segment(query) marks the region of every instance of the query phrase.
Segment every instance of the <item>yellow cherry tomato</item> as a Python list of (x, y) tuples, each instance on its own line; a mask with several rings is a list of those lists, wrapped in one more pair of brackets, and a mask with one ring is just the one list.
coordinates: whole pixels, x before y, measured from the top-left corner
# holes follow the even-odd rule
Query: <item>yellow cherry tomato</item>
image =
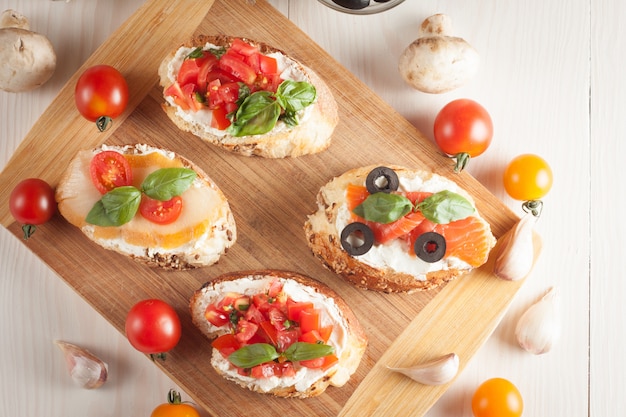
[(192, 405), (182, 402), (181, 399), (180, 393), (174, 390), (170, 390), (168, 394), (168, 402), (160, 405), (155, 408), (151, 414), (151, 417), (200, 417), (199, 413)]
[(503, 378), (492, 378), (482, 383), (475, 392), (472, 398), (472, 409), (474, 417), (518, 417), (522, 416), (523, 408), (523, 402), (522, 397), (516, 386), (509, 381)]
[(503, 178), (505, 190), (512, 198), (523, 201), (539, 200), (547, 194), (551, 188), (553, 180), (552, 170), (546, 161), (542, 158), (533, 154), (524, 154), (516, 157), (509, 163), (504, 172)]

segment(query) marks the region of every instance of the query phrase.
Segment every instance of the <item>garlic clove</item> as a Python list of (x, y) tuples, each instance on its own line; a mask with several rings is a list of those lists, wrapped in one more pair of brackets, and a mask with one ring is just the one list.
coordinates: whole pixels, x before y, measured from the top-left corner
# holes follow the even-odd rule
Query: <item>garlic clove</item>
[(519, 280), (527, 276), (532, 268), (534, 260), (533, 229), (538, 218), (531, 213), (526, 213), (516, 224), (506, 236), (503, 241), (494, 265), (494, 274), (500, 278), (507, 280)]
[(455, 377), (458, 372), (459, 366), (459, 357), (455, 353), (451, 353), (440, 358), (425, 363), (410, 367), (403, 368), (397, 367), (388, 367), (389, 370), (401, 373), (418, 382), (427, 385), (440, 385), (448, 383)]
[(515, 335), (519, 345), (525, 350), (536, 355), (543, 354), (549, 352), (560, 335), (561, 324), (558, 312), (558, 297), (555, 289), (551, 288), (541, 299), (527, 309), (518, 321), (515, 331)]
[(108, 365), (100, 359), (87, 350), (73, 344), (61, 341), (54, 341), (63, 353), (65, 358), (68, 371), (74, 382), (80, 386), (89, 389), (94, 389), (99, 387), (106, 382), (108, 375)]

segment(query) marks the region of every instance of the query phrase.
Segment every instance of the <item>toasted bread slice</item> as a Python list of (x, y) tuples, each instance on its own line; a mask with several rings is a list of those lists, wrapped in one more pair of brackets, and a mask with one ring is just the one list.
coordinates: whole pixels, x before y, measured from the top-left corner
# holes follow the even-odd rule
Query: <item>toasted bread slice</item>
[(212, 339), (230, 332), (231, 327), (227, 324), (220, 327), (213, 326), (205, 317), (207, 307), (219, 302), (228, 293), (234, 293), (250, 296), (261, 293), (266, 294), (272, 282), (277, 281), (282, 285), (281, 295), (277, 296), (276, 308), (283, 310), (285, 297), (289, 297), (298, 302), (313, 302), (315, 308), (321, 311), (321, 326), (332, 326), (332, 333), (327, 343), (334, 347), (338, 360), (334, 365), (324, 371), (320, 369), (309, 369), (294, 362), (296, 374), (291, 377), (256, 378), (243, 375), (214, 347), (211, 362), (218, 374), (225, 378), (253, 391), (283, 397), (305, 398), (321, 395), (328, 386), (343, 386), (356, 371), (367, 345), (367, 336), (352, 311), (339, 295), (323, 283), (298, 273), (278, 270), (257, 270), (236, 272), (222, 275), (204, 285), (194, 293), (190, 301), (190, 309), (193, 323), (207, 338)]
[[(413, 210), (405, 220), (405, 230), (397, 237), (383, 244), (376, 242), (366, 254), (350, 255), (342, 244), (341, 233), (345, 226), (355, 221), (364, 222), (351, 212), (348, 189), (365, 189), (368, 174), (378, 167), (374, 165), (351, 170), (333, 179), (321, 188), (317, 197), (317, 211), (307, 217), (304, 227), (307, 242), (313, 253), (325, 266), (361, 288), (386, 292), (410, 292), (435, 288), (485, 263), (496, 240), (490, 230), (490, 226), (476, 210), (465, 219), (447, 224), (421, 223), (425, 219)], [(397, 175), (400, 181), (398, 192), (423, 193), (422, 197), (444, 190), (452, 191), (462, 196), (475, 208), (472, 197), (452, 181), (436, 174), (397, 166), (389, 166)], [(447, 246), (443, 258), (436, 261), (424, 261), (413, 253), (411, 243), (422, 230), (418, 226), (443, 235)], [(400, 227), (401, 223), (386, 225), (370, 225), (381, 234), (396, 226)], [(365, 190), (363, 198), (370, 193)]]
[[(89, 238), (101, 246), (152, 265), (170, 269), (185, 269), (210, 265), (216, 262), (236, 241), (236, 225), (226, 197), (209, 176), (193, 163), (181, 156), (169, 151), (145, 145), (111, 146), (104, 145), (96, 149), (80, 151), (70, 163), (55, 191), (59, 212), (72, 224), (79, 228)], [(137, 213), (131, 221), (121, 226), (97, 226), (87, 223), (86, 218), (91, 209), (102, 197), (90, 177), (90, 163), (94, 155), (106, 150), (115, 151), (124, 155), (133, 170), (133, 186), (139, 187), (148, 174), (161, 168), (182, 167), (193, 169), (197, 175), (191, 187), (182, 194), (183, 208), (179, 218), (171, 224), (160, 225), (147, 220)]]
[(278, 59), (282, 79), (292, 79), (296, 81), (306, 81), (316, 88), (316, 101), (298, 113), (300, 120), (298, 125), (291, 127), (279, 120), (275, 127), (268, 133), (235, 137), (225, 131), (211, 127), (212, 113), (207, 107), (197, 111), (184, 110), (165, 94), (165, 90), (176, 82), (179, 69), (184, 58), (197, 47), (206, 48), (211, 45), (215, 47), (229, 47), (234, 38), (228, 35), (197, 36), (170, 53), (163, 59), (158, 72), (161, 85), (164, 89), (165, 102), (162, 106), (169, 117), (181, 130), (190, 132), (201, 139), (226, 150), (246, 156), (259, 156), (269, 158), (297, 157), (303, 155), (321, 152), (330, 146), (332, 134), (338, 122), (338, 111), (336, 102), (327, 84), (311, 69), (293, 59), (283, 52), (267, 44), (246, 39), (244, 41), (259, 48), (260, 52), (266, 55), (271, 54)]

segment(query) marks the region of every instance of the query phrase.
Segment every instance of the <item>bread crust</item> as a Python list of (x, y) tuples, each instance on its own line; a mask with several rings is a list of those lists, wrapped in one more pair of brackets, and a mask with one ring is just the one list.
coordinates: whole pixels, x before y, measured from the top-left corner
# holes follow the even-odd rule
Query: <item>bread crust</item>
[[(214, 264), (236, 242), (237, 234), (235, 220), (225, 195), (207, 174), (193, 162), (186, 158), (169, 151), (151, 146), (137, 144), (122, 146), (103, 146), (90, 151), (79, 152), (70, 163), (58, 184), (55, 195), (60, 213), (72, 224), (78, 227), (90, 239), (104, 248), (114, 251), (148, 265), (167, 269), (180, 270), (196, 268)], [(196, 172), (196, 181), (213, 190), (216, 197), (215, 212), (207, 214), (214, 222), (208, 225), (206, 231), (194, 241), (194, 248), (181, 247), (165, 248), (156, 246), (152, 243), (162, 238), (158, 231), (152, 230), (143, 234), (133, 234), (132, 243), (127, 243), (124, 233), (113, 230), (107, 233), (104, 229), (112, 229), (87, 224), (83, 216), (77, 217), (72, 202), (82, 192), (74, 188), (76, 169), (84, 169), (84, 159), (105, 150), (112, 150), (129, 155), (143, 155), (155, 152), (163, 152), (172, 156), (172, 161)], [(128, 248), (133, 247), (132, 253)]]
[[(308, 82), (315, 86), (317, 92), (317, 96), (310, 113), (306, 119), (296, 126), (273, 130), (265, 134), (236, 137), (230, 135), (218, 136), (205, 129), (204, 125), (200, 123), (191, 123), (180, 116), (178, 108), (165, 101), (162, 105), (163, 110), (179, 129), (191, 133), (205, 141), (228, 151), (245, 156), (257, 156), (269, 158), (299, 157), (303, 155), (317, 153), (325, 150), (330, 146), (332, 134), (339, 120), (337, 104), (329, 87), (312, 69), (307, 67), (290, 57), (284, 52), (265, 43), (259, 42), (245, 38), (240, 38), (251, 44), (258, 46), (261, 52), (265, 54), (278, 52), (295, 62), (301, 72), (307, 76)], [(220, 46), (229, 46), (235, 37), (224, 35), (199, 35), (168, 54), (162, 61), (159, 68), (159, 83), (164, 89), (173, 84), (175, 80), (171, 79), (168, 74), (168, 66), (180, 47), (200, 47), (208, 43)]]
[(204, 311), (208, 305), (217, 301), (220, 297), (211, 297), (208, 293), (215, 290), (221, 283), (246, 278), (257, 280), (270, 280), (276, 278), (283, 280), (291, 280), (315, 290), (315, 292), (333, 300), (340, 312), (347, 332), (347, 347), (339, 358), (338, 365), (332, 368), (322, 378), (317, 380), (305, 390), (297, 390), (295, 386), (275, 387), (268, 391), (263, 390), (257, 385), (251, 385), (242, 379), (222, 373), (214, 360), (217, 355), (222, 355), (214, 348), (212, 354), (212, 363), (217, 373), (226, 379), (232, 381), (245, 388), (256, 392), (283, 397), (307, 398), (322, 394), (329, 385), (342, 386), (357, 369), (367, 346), (368, 340), (364, 330), (348, 305), (336, 292), (326, 285), (312, 278), (296, 272), (271, 269), (264, 270), (254, 270), (240, 271), (224, 274), (206, 283), (191, 296), (190, 303), (190, 310), (193, 324), (199, 329), (204, 336), (211, 340), (219, 336), (219, 332), (211, 331), (208, 323), (204, 316)]
[[(364, 185), (366, 176), (371, 170), (380, 165), (372, 165), (351, 170), (332, 180), (321, 188), (317, 196), (318, 210), (306, 218), (304, 229), (307, 243), (315, 257), (319, 259), (324, 266), (338, 274), (359, 288), (389, 293), (400, 292), (408, 293), (433, 289), (464, 274), (469, 271), (452, 268), (428, 272), (423, 280), (416, 279), (413, 275), (395, 270), (389, 267), (379, 268), (371, 266), (350, 255), (342, 248), (340, 234), (336, 227), (337, 216), (340, 208), (345, 202), (345, 190), (349, 183)], [(386, 165), (391, 168), (400, 176), (417, 175), (423, 179), (427, 179), (434, 174), (421, 171), (416, 171), (403, 167), (391, 165)], [(471, 202), (472, 198), (463, 191), (459, 189)], [(495, 237), (491, 245), (495, 245)], [(481, 217), (476, 213), (476, 217)]]

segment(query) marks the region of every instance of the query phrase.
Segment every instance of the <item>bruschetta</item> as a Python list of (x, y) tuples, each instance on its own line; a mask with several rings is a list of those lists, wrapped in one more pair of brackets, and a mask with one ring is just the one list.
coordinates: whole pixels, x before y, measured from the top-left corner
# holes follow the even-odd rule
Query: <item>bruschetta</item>
[(163, 108), (171, 120), (182, 130), (192, 133), (199, 138), (229, 151), (246, 156), (253, 155), (270, 158), (296, 157), (323, 151), (330, 145), (332, 134), (338, 122), (337, 104), (328, 86), (315, 72), (278, 49), (266, 44), (248, 39), (222, 35), (212, 36), (198, 36), (173, 51), (163, 59), (158, 72), (164, 98)]
[(255, 392), (283, 397), (307, 398), (322, 394), (328, 386), (343, 386), (356, 371), (367, 346), (367, 338), (355, 315), (339, 295), (323, 283), (298, 273), (278, 270), (238, 271), (223, 275), (207, 283), (194, 293), (190, 301), (190, 309), (193, 323), (212, 343), (211, 364), (222, 377)]
[(397, 166), (373, 166), (352, 169), (321, 187), (317, 197), (317, 210), (306, 219), (304, 227), (307, 242), (314, 255), (327, 267), (359, 287), (386, 292), (409, 292), (432, 289), (484, 264), (496, 241), (487, 222), (480, 215), (471, 196), (454, 182), (434, 173)]
[(103, 247), (150, 264), (169, 269), (187, 269), (214, 264), (237, 241), (236, 225), (226, 197), (206, 173), (189, 160), (170, 151), (146, 145), (138, 144), (123, 146), (102, 146), (98, 148), (80, 151), (71, 161), (56, 189), (56, 197), (59, 212), (70, 223), (77, 227), (91, 240)]

